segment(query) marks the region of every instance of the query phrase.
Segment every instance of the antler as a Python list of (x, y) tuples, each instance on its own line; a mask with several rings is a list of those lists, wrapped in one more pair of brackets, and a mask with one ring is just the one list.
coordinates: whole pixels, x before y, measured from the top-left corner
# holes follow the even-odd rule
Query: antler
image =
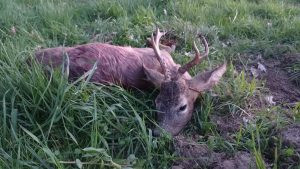
[(164, 62), (162, 57), (161, 56), (160, 50), (159, 47), (159, 43), (160, 39), (165, 33), (160, 32), (159, 29), (158, 27), (156, 30), (156, 34), (155, 39), (152, 32), (151, 39), (152, 46), (156, 55), (157, 59), (159, 62), (161, 66), (163, 75), (165, 76), (165, 79), (170, 79), (170, 77), (167, 72), (168, 71), (167, 68), (166, 63)]
[(206, 39), (203, 37), (205, 36), (199, 35), (199, 38), (201, 38), (201, 40), (204, 45), (205, 49), (205, 52), (202, 56), (200, 53), (196, 45), (195, 41), (194, 40), (193, 47), (195, 51), (195, 55), (194, 59), (189, 62), (183, 66), (178, 69), (178, 73), (181, 75), (183, 75), (183, 74), (194, 66), (200, 63), (201, 60), (208, 55), (209, 51), (209, 49)]

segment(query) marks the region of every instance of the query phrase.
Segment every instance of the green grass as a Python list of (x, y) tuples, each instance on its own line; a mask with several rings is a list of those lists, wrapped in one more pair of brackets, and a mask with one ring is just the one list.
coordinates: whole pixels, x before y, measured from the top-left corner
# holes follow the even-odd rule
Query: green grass
[[(173, 149), (172, 139), (166, 135), (160, 138), (153, 137), (151, 129), (156, 125), (155, 118), (154, 101), (157, 91), (147, 92), (123, 89), (117, 86), (104, 86), (91, 84), (81, 79), (71, 84), (65, 79), (66, 67), (46, 75), (37, 63), (26, 64), (38, 46), (46, 47), (67, 46), (95, 41), (102, 42), (110, 41), (115, 44), (142, 47), (146, 46), (146, 38), (150, 36), (156, 25), (173, 33), (180, 40), (173, 58), (180, 64), (188, 59), (183, 57), (184, 52), (191, 50), (193, 41), (197, 32), (203, 33), (208, 39), (212, 51), (208, 60), (192, 70), (192, 75), (225, 59), (232, 63), (243, 62), (247, 59), (247, 54), (262, 54), (266, 58), (300, 51), (300, 11), (299, 0), (228, 0), (224, 1), (206, 0), (177, 0), (173, 1), (145, 0), (87, 0), (0, 0), (0, 148), (0, 168), (74, 168), (82, 166), (86, 168), (119, 168), (133, 165), (137, 168), (169, 168), (177, 157)], [(197, 132), (203, 134), (203, 141), (216, 151), (234, 152), (240, 150), (252, 152), (259, 168), (265, 168), (264, 158), (268, 155), (269, 149), (274, 149), (274, 157), (268, 157), (268, 161), (279, 167), (283, 154), (270, 144), (272, 135), (287, 121), (282, 115), (275, 115), (266, 110), (260, 110), (253, 122), (255, 129), (245, 125), (236, 133), (235, 142), (222, 139), (210, 117), (214, 114), (238, 113), (247, 108), (249, 100), (260, 95), (260, 83), (256, 80), (248, 82), (244, 72), (236, 74), (232, 64), (224, 79), (214, 91), (217, 96), (213, 97), (209, 92), (198, 101), (192, 122), (187, 127), (183, 133), (187, 135)], [(295, 63), (291, 68), (291, 78), (299, 77), (299, 66)], [(282, 109), (274, 107), (271, 111), (284, 112)], [(285, 50), (279, 50), (278, 45), (286, 46)]]

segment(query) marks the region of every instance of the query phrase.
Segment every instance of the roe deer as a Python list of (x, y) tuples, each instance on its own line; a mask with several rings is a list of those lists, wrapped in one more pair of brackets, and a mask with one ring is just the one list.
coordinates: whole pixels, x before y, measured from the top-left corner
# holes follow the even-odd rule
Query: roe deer
[[(226, 70), (226, 63), (212, 70), (197, 74), (195, 77), (191, 77), (187, 71), (192, 67), (200, 63), (201, 60), (208, 55), (209, 51), (208, 45), (204, 37), (200, 36), (202, 42), (205, 48), (205, 53), (201, 55), (194, 41), (193, 47), (195, 51), (195, 58), (183, 66), (176, 64), (173, 60), (167, 47), (159, 44), (160, 39), (164, 34), (157, 29), (155, 38), (152, 33), (151, 40), (152, 48), (137, 48), (117, 46), (101, 43), (92, 43), (70, 47), (62, 47), (43, 49), (36, 52), (37, 59), (41, 64), (48, 65), (52, 67), (56, 67), (63, 64), (63, 56), (65, 52), (69, 58), (69, 79), (75, 79), (81, 76), (86, 72), (92, 69), (95, 63), (97, 67), (90, 81), (104, 84), (111, 83), (121, 85), (125, 87), (130, 87), (142, 89), (148, 88), (151, 84), (160, 89), (160, 93), (155, 100), (156, 108), (158, 111), (158, 123), (161, 128), (173, 135), (177, 135), (183, 128), (191, 118), (194, 107), (194, 103), (200, 92), (210, 89), (219, 81)], [(160, 135), (160, 128), (155, 128), (154, 135)]]

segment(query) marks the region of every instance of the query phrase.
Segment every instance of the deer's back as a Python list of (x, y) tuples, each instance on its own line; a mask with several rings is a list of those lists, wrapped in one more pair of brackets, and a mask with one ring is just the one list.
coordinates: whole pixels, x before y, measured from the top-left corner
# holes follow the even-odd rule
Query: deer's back
[[(48, 65), (55, 67), (62, 65), (64, 56), (65, 53), (69, 58), (69, 66), (70, 70), (69, 79), (75, 79), (81, 76), (86, 72), (92, 69), (95, 63), (98, 61), (96, 70), (91, 80), (98, 83), (107, 83), (120, 84), (126, 87), (146, 88), (151, 84), (146, 81), (144, 72), (143, 71), (143, 64), (149, 68), (161, 71), (161, 68), (154, 54), (153, 49), (149, 48), (136, 48), (115, 46), (107, 44), (97, 43), (88, 44), (71, 47), (61, 47), (44, 49), (37, 52), (36, 53), (37, 60), (44, 65)], [(176, 65), (169, 54), (163, 50), (162, 53), (165, 57), (168, 66), (173, 67)]]

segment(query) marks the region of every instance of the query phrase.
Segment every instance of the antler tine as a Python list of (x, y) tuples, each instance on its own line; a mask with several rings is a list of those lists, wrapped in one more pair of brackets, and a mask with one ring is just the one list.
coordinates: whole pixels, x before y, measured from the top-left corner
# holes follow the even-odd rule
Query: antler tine
[(201, 38), (202, 43), (203, 43), (205, 48), (205, 52), (202, 57), (204, 58), (204, 57), (208, 56), (209, 52), (209, 49), (208, 44), (204, 36), (200, 34), (199, 37), (200, 38)]
[(155, 39), (152, 32), (151, 39), (152, 46), (156, 55), (157, 59), (158, 60), (160, 64), (162, 69), (162, 73), (164, 74), (165, 78), (165, 79), (169, 79), (169, 76), (167, 74), (167, 70), (166, 63), (164, 62), (162, 57), (161, 54), (159, 47), (159, 43), (160, 39), (165, 33), (160, 32), (159, 29), (158, 27), (156, 30), (156, 34)]
[(156, 33), (155, 42), (157, 46), (159, 46), (159, 42), (161, 37), (166, 34), (164, 32), (160, 32), (159, 28), (156, 29)]
[(193, 48), (195, 51), (195, 55), (194, 59), (189, 62), (183, 66), (178, 69), (178, 73), (181, 75), (183, 75), (183, 74), (194, 66), (200, 63), (201, 60), (207, 56), (208, 56), (209, 52), (209, 49), (208, 44), (204, 36), (200, 35), (198, 36), (202, 39), (201, 40), (204, 45), (205, 48), (205, 52), (202, 56), (200, 53), (194, 40), (193, 47)]

